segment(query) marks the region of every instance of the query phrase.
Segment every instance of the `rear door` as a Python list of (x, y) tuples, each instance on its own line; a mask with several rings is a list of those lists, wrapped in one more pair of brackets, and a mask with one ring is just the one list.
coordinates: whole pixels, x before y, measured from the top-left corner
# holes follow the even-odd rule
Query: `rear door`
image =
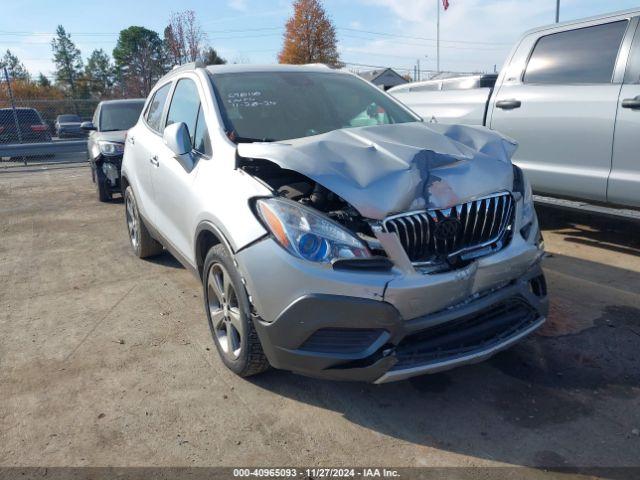
[(624, 19), (562, 31), (552, 31), (534, 39), (528, 57), (520, 59), (522, 67), (517, 75), (507, 75), (494, 100), (491, 128), (514, 138), (520, 144), (513, 160), (526, 171), (535, 191), (554, 195), (601, 201), (606, 201), (607, 180), (610, 170), (614, 128), (620, 84), (616, 76), (618, 69), (618, 53), (630, 21)]
[[(614, 140), (612, 168), (608, 183), (607, 200), (612, 203), (621, 204), (640, 208), (640, 27), (636, 27), (635, 35), (624, 78), (619, 100)], [(635, 22), (639, 21), (636, 17)]]

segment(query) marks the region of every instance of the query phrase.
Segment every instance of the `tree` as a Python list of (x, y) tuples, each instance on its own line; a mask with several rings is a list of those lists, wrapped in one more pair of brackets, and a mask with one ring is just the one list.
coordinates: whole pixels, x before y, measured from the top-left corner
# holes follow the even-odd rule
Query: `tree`
[(337, 48), (337, 41), (335, 28), (319, 0), (295, 0), (293, 5), (294, 9), (293, 16), (287, 21), (285, 30), (283, 47), (278, 56), (279, 63), (295, 64), (322, 63), (337, 68), (343, 66), (339, 59)]
[[(30, 80), (30, 76), (26, 68), (22, 62), (8, 49), (7, 49), (4, 55), (0, 60), (0, 71), (3, 68), (7, 68), (10, 79), (15, 80), (23, 80), (27, 81)], [(3, 76), (3, 72), (0, 72)]]
[(53, 54), (53, 60), (56, 67), (55, 78), (58, 85), (66, 91), (69, 96), (76, 97), (79, 91), (79, 85), (83, 70), (83, 64), (80, 50), (76, 48), (69, 34), (67, 34), (63, 26), (59, 25), (56, 31), (56, 36), (51, 43)]
[(85, 77), (89, 92), (95, 97), (100, 98), (109, 94), (114, 84), (114, 71), (109, 55), (101, 49), (95, 49), (87, 60), (85, 71)]
[(39, 87), (46, 88), (51, 87), (51, 83), (49, 79), (41, 72), (40, 71), (38, 78), (37, 83)]
[(193, 10), (184, 10), (186, 11), (172, 13), (169, 21), (169, 25), (164, 29), (164, 43), (168, 58), (173, 65), (177, 65), (198, 60), (202, 55), (206, 38)]
[(220, 57), (214, 48), (210, 47), (202, 51), (201, 57), (201, 61), (206, 65), (218, 65), (227, 63), (226, 59)]
[(126, 93), (137, 96), (146, 96), (154, 84), (165, 71), (165, 59), (163, 49), (163, 43), (157, 32), (138, 26), (132, 26), (121, 31), (116, 46), (113, 51), (117, 77)]

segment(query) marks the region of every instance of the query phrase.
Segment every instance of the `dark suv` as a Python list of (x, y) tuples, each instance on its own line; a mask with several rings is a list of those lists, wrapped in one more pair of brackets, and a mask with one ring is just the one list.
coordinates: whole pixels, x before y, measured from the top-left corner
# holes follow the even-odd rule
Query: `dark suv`
[(139, 117), (145, 101), (144, 99), (107, 100), (99, 103), (94, 114), (92, 122), (83, 122), (81, 128), (85, 131), (90, 131), (87, 148), (92, 171), (92, 178), (97, 187), (98, 199), (103, 202), (109, 201), (114, 193), (120, 192), (120, 174), (121, 164), (127, 130), (135, 125)]
[[(52, 139), (49, 128), (42, 118), (39, 112), (32, 108), (16, 108), (15, 111), (11, 108), (2, 108), (0, 111), (0, 144), (25, 143), (50, 142)], [(18, 124), (16, 127), (16, 119)]]

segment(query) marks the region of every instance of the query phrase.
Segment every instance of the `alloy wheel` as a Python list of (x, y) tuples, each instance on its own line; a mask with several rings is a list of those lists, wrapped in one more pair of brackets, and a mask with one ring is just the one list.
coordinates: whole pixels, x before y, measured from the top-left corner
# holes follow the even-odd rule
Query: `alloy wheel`
[(128, 191), (125, 197), (125, 204), (126, 220), (129, 233), (130, 240), (132, 245), (134, 249), (137, 249), (139, 241), (138, 238), (138, 217), (135, 204)]
[(224, 355), (230, 360), (237, 360), (241, 353), (241, 348), (244, 330), (239, 302), (229, 274), (225, 267), (219, 263), (214, 263), (209, 270), (207, 278), (207, 300), (210, 317), (215, 337)]

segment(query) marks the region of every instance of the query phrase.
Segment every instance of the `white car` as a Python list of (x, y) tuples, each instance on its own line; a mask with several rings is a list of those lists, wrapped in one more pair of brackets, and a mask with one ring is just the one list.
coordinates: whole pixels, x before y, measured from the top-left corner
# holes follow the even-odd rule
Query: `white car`
[(546, 285), (541, 268), (542, 242), (527, 180), (509, 159), (516, 146), (511, 141), (483, 127), (429, 126), (391, 97), (356, 76), (321, 66), (187, 66), (170, 71), (153, 89), (137, 125), (128, 132), (122, 168), (127, 224), (133, 249), (140, 258), (168, 250), (202, 280), (206, 313), (216, 346), (225, 365), (241, 376), (253, 375), (271, 366), (318, 377), (379, 382), (398, 380), (482, 360), (528, 336), (544, 322), (547, 311)]

